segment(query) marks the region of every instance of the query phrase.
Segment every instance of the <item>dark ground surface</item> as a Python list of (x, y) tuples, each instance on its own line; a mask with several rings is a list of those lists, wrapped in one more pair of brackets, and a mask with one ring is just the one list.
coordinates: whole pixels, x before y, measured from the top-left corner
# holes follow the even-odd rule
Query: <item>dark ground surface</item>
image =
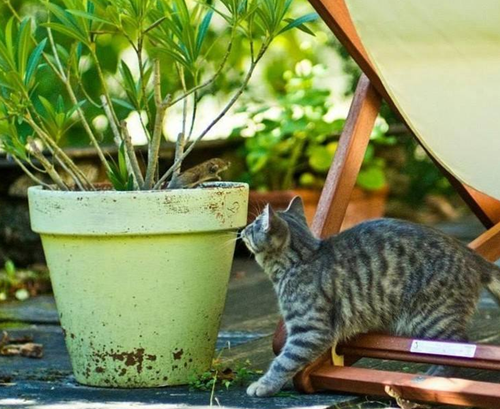
[[(63, 409), (75, 408), (82, 409), (149, 408), (205, 407), (210, 405), (210, 392), (192, 390), (188, 387), (173, 387), (150, 389), (122, 390), (85, 387), (75, 383), (71, 373), (71, 369), (53, 300), (49, 295), (22, 302), (0, 304), (0, 328), (8, 331), (13, 336), (32, 333), (36, 342), (44, 344), (44, 356), (41, 360), (16, 357), (0, 357), (0, 408)], [(219, 349), (231, 342), (231, 348), (221, 353), (226, 365), (232, 366), (250, 359), (252, 368), (265, 370), (273, 357), (271, 349), (271, 339), (278, 317), (277, 306), (271, 284), (252, 260), (246, 257), (237, 257), (233, 266), (227, 302), (218, 343)], [(217, 401), (213, 401), (214, 406), (220, 405), (227, 408), (325, 408), (329, 407), (346, 408), (393, 408), (398, 406), (390, 400), (360, 396), (347, 396), (333, 393), (309, 395), (298, 394), (289, 387), (285, 396), (266, 399), (250, 398), (245, 395), (245, 387), (232, 387), (228, 390), (216, 390)], [(481, 300), (480, 307), (474, 321), (471, 337), (474, 341), (500, 344), (500, 309), (486, 294)], [(375, 368), (414, 372), (425, 370), (425, 366), (420, 365), (363, 359), (359, 364)], [(443, 230), (464, 240), (474, 237), (479, 229), (476, 223), (467, 223), (444, 225)], [(463, 376), (488, 381), (500, 382), (500, 372), (467, 370), (463, 372)], [(12, 379), (6, 384), (2, 384), (6, 377)]]

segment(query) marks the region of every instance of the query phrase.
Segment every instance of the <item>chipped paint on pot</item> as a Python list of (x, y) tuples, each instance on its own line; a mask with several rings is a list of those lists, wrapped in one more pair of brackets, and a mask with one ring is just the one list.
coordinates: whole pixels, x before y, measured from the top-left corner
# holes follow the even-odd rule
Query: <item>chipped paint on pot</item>
[(211, 365), (226, 294), (237, 229), (245, 225), (247, 216), (248, 188), (245, 184), (215, 183), (199, 189), (140, 192), (99, 191), (95, 192), (70, 192), (50, 191), (37, 187), (28, 189), (32, 229), (41, 235), (59, 313), (76, 380), (84, 385), (118, 387), (153, 387), (188, 383), (189, 376), (206, 371)]

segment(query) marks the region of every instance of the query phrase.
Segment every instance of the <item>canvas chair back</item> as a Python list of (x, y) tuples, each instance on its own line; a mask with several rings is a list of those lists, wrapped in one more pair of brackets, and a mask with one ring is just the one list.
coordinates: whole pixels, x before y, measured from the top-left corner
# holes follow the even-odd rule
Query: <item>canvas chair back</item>
[(463, 183), (492, 197), (500, 200), (500, 2), (496, 0), (439, 0), (344, 0), (348, 13), (370, 63), (396, 107), (419, 140), (441, 165)]

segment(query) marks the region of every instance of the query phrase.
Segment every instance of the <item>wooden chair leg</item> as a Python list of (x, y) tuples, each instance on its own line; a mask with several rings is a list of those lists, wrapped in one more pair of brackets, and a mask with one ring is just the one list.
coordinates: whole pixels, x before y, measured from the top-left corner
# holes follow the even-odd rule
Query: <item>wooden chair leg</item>
[(362, 75), (358, 83), (352, 104), (339, 143), (338, 148), (328, 174), (320, 199), (315, 217), (312, 226), (313, 233), (319, 237), (323, 238), (339, 232), (342, 224), (350, 197), (356, 181), (381, 104), (381, 98), (366, 76)]
[[(321, 196), (312, 227), (313, 233), (319, 237), (325, 237), (339, 232), (352, 191), (354, 187), (381, 104), (381, 98), (370, 83), (366, 76), (362, 75), (358, 83), (354, 97), (333, 163), (328, 174)], [(314, 390), (310, 382), (310, 374), (317, 368), (321, 367), (324, 363), (331, 362), (331, 353), (327, 351), (324, 355), (309, 365), (295, 377), (294, 382), (297, 389), (307, 392), (313, 392)], [(286, 340), (286, 329), (282, 319), (278, 324), (273, 341), (273, 351), (278, 355)]]
[(490, 261), (494, 262), (500, 258), (500, 222), (485, 232), (479, 236), (469, 244), (469, 247), (474, 250), (480, 254), (485, 258)]
[(500, 408), (500, 388), (498, 384), (461, 379), (423, 376), (405, 373), (400, 373), (353, 367), (335, 367), (324, 365), (313, 372), (310, 376), (311, 388), (316, 391), (332, 390), (349, 393), (359, 393), (366, 395), (390, 396), (413, 401), (422, 401), (463, 406), (496, 409)]

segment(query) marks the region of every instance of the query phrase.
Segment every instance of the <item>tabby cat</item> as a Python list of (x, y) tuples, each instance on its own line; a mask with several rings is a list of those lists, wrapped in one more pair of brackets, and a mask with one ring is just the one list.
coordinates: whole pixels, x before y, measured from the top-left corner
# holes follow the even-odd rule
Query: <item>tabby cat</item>
[[(324, 240), (316, 239), (308, 228), (301, 199), (294, 198), (286, 211), (275, 212), (268, 205), (261, 215), (241, 232), (241, 237), (273, 283), (288, 334), (285, 346), (272, 363), (266, 374), (247, 388), (249, 396), (269, 396), (278, 392), (285, 383), (304, 366), (318, 357), (330, 347), (357, 334), (369, 331), (384, 332), (407, 337), (460, 341), (467, 340), (466, 330), (476, 307), (481, 289), (484, 285), (500, 302), (500, 268), (487, 261), (459, 242), (431, 228), (392, 219), (382, 219), (369, 221)], [(431, 374), (441, 374), (443, 367), (432, 367)]]

